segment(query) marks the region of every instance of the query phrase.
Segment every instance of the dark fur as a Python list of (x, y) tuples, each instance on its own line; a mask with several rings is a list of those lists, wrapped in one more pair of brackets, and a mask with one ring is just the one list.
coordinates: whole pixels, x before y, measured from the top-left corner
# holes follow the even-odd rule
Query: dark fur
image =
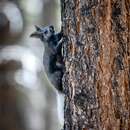
[(59, 91), (61, 92), (63, 91), (62, 86), (62, 79), (64, 66), (63, 64), (63, 60), (61, 52), (62, 48), (62, 42), (60, 42), (62, 38), (62, 33), (55, 33), (54, 27), (53, 26), (41, 27), (35, 26), (36, 28), (36, 32), (32, 33), (31, 36), (32, 37), (36, 37), (41, 39), (41, 40), (44, 44), (45, 49), (43, 58), (43, 62), (45, 70), (48, 76), (48, 78), (51, 82), (54, 87)]

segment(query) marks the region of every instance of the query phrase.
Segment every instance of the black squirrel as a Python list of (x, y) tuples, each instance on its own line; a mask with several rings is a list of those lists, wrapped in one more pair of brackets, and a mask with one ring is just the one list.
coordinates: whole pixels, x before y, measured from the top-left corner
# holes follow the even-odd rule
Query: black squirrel
[(55, 32), (54, 27), (52, 25), (44, 27), (39, 27), (35, 25), (36, 31), (29, 36), (33, 37), (40, 38), (40, 39), (44, 44), (45, 49), (43, 57), (43, 64), (46, 72), (48, 76), (48, 78), (52, 84), (57, 90), (61, 92), (63, 91), (62, 84), (62, 79), (64, 67), (63, 63), (62, 52), (61, 53), (62, 47), (62, 42), (60, 42), (62, 38), (63, 34), (62, 32), (56, 33)]
[(57, 106), (59, 121), (62, 128), (63, 128), (64, 122), (64, 97), (62, 83), (62, 79), (64, 70), (64, 66), (62, 54), (62, 39), (63, 35), (62, 31), (58, 33), (56, 33), (53, 26), (51, 25), (52, 26), (41, 27), (35, 26), (36, 30), (35, 32), (34, 32), (30, 35), (31, 37), (40, 38), (40, 39), (44, 44), (44, 48), (43, 63), (45, 70), (46, 73), (50, 82), (51, 82), (52, 86), (53, 86), (59, 91), (56, 91), (57, 99)]

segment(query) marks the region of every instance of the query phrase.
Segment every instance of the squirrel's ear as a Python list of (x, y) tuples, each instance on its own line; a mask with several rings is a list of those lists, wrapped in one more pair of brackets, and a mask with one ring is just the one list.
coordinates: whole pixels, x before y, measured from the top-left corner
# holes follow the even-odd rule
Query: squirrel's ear
[(51, 32), (55, 33), (53, 32), (55, 32), (54, 27), (55, 26), (51, 25), (49, 27)]
[(41, 28), (39, 26), (35, 25), (36, 31), (41, 31)]

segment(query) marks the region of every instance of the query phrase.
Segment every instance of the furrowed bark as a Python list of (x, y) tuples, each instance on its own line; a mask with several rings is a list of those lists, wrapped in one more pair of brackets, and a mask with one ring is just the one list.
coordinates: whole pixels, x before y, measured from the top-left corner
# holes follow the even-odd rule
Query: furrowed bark
[(67, 130), (129, 130), (130, 128), (130, 62), (130, 0), (106, 0), (102, 1), (94, 0), (69, 0), (65, 1), (61, 0), (62, 23), (64, 35), (64, 44), (63, 48), (64, 52), (64, 58), (66, 69), (63, 79), (63, 83), (65, 94), (65, 124), (64, 129)]

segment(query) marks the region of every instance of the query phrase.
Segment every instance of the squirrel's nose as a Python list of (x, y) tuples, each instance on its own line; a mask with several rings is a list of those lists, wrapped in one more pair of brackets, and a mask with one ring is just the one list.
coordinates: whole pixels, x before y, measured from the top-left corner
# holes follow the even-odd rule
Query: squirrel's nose
[(30, 33), (30, 37), (34, 37), (37, 38), (41, 37), (42, 33), (40, 32), (35, 31), (35, 33), (34, 31), (31, 35)]

